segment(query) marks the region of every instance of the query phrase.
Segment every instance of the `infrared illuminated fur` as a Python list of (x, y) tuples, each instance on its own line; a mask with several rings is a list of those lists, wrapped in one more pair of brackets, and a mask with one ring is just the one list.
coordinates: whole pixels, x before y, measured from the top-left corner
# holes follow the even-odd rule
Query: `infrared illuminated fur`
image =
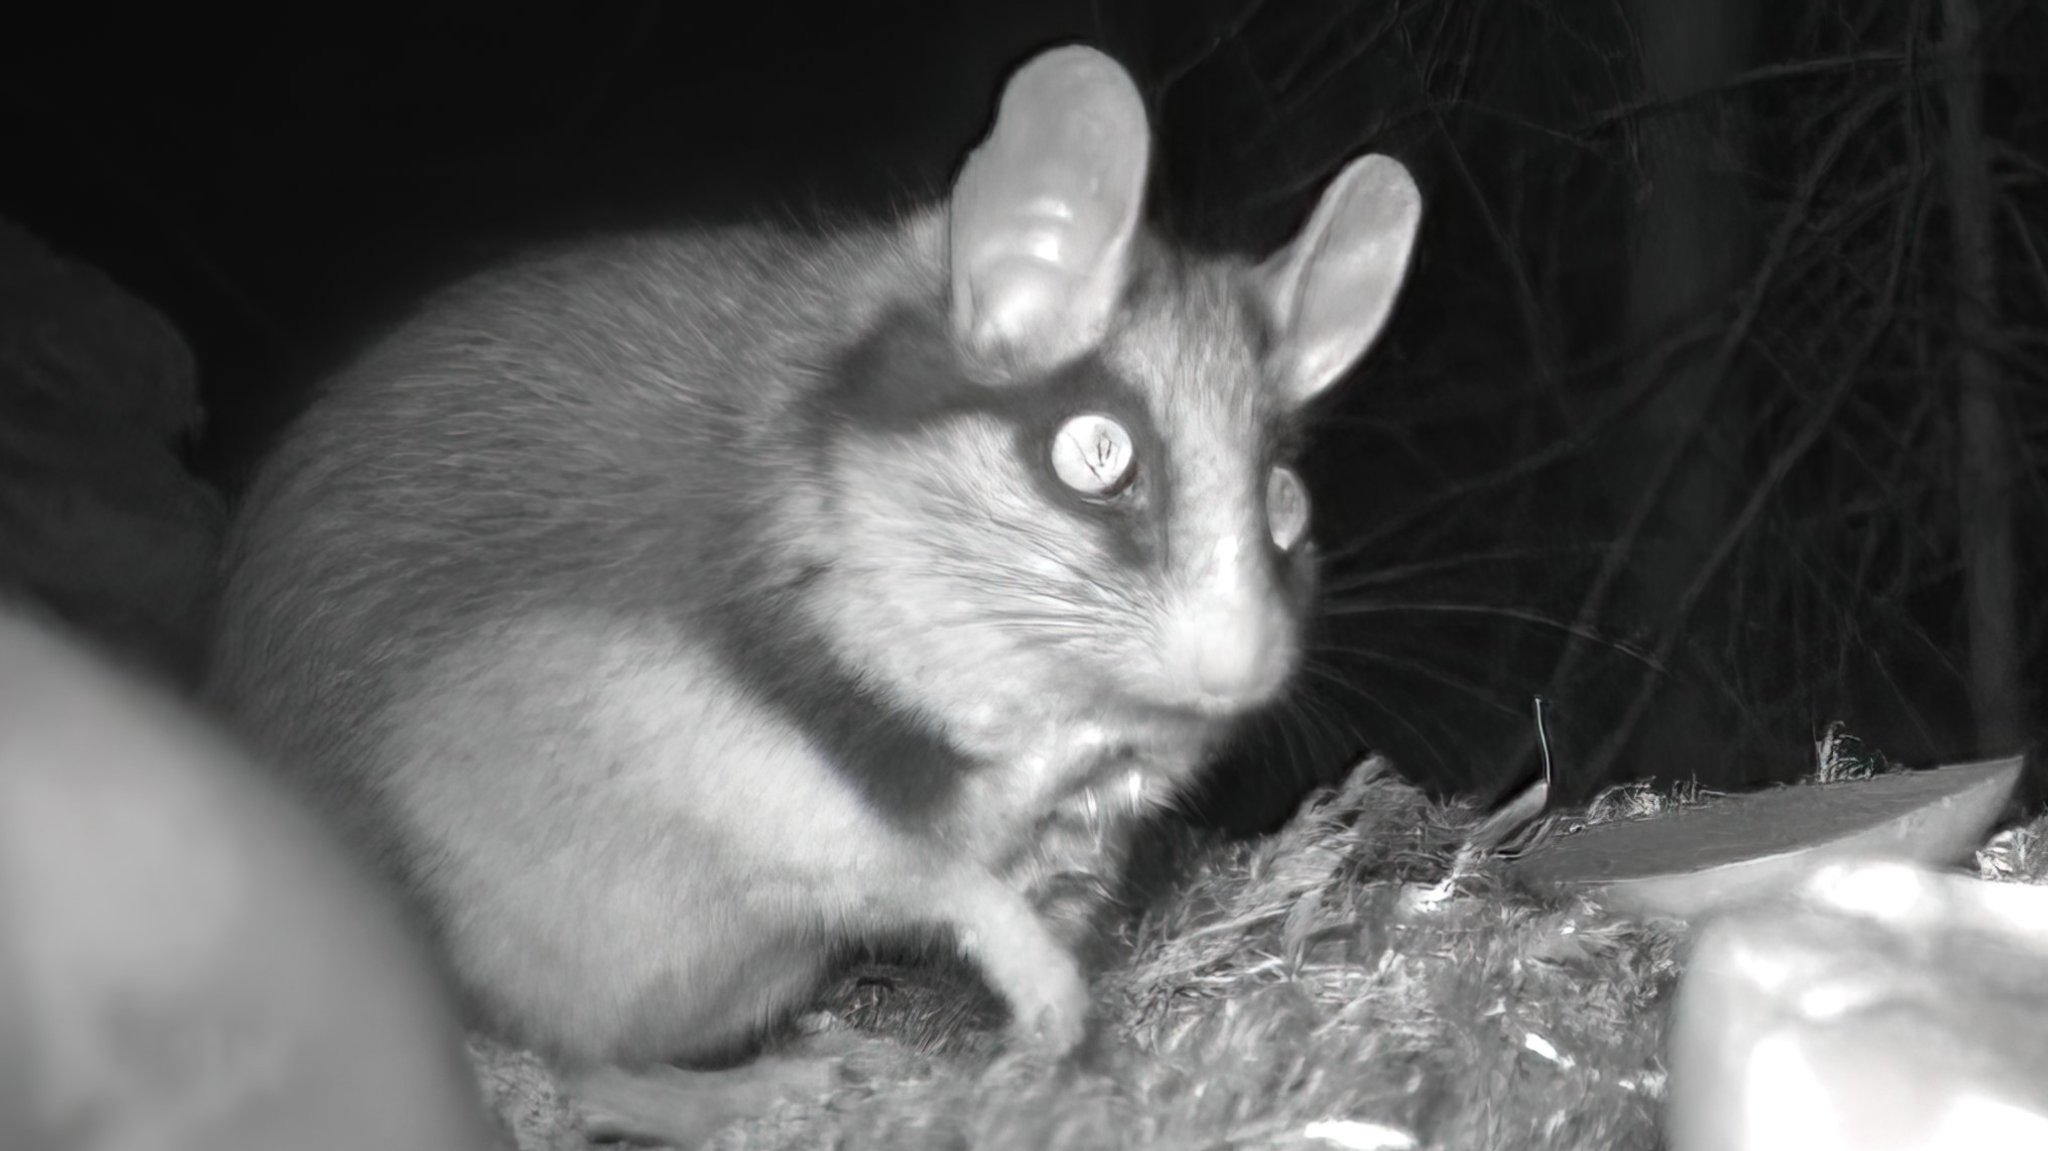
[[(411, 895), (483, 1023), (582, 1074), (724, 1060), (805, 1000), (845, 944), (904, 934), (949, 933), (1010, 1007), (1018, 1040), (1063, 1053), (1083, 1038), (1088, 1011), (1085, 975), (1033, 900), (1037, 883), (1066, 866), (1075, 810), (1122, 822), (1168, 801), (1241, 718), (1279, 697), (1295, 668), (1315, 578), (1304, 491), (1289, 469), (1311, 404), (1365, 352), (1389, 314), (1413, 244), (1420, 199), (1399, 163), (1370, 155), (1343, 169), (1292, 243), (1263, 263), (1181, 254), (1140, 223), (1151, 138), (1140, 96), (1121, 68), (1095, 51), (1064, 47), (1020, 68), (947, 200), (890, 225), (811, 233), (748, 227), (631, 236), (542, 255), (451, 290), (336, 379), (267, 463), (233, 537), (213, 692)], [(672, 1071), (647, 1070), (621, 1128), (668, 1139), (701, 1135)], [(1068, 428), (1089, 429), (1085, 451), (1056, 447)]]

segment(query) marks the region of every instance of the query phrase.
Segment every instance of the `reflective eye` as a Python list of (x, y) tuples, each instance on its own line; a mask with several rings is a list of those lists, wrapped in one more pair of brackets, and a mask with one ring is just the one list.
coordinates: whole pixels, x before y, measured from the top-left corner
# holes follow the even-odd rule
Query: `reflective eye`
[(1051, 452), (1053, 467), (1060, 480), (1075, 491), (1090, 497), (1107, 498), (1123, 490), (1135, 475), (1135, 453), (1129, 432), (1115, 420), (1096, 414), (1084, 414), (1072, 418), (1062, 425), (1053, 438)]
[(1305, 535), (1309, 519), (1309, 500), (1305, 486), (1296, 473), (1285, 467), (1275, 467), (1269, 474), (1266, 495), (1266, 506), (1269, 528), (1274, 545), (1282, 551), (1292, 550)]

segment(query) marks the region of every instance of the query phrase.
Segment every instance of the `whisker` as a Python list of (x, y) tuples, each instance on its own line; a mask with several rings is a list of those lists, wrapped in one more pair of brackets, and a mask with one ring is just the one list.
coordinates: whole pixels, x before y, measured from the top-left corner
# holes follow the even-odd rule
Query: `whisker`
[(1412, 735), (1418, 745), (1427, 748), (1438, 760), (1451, 761), (1454, 757), (1439, 742), (1409, 719), (1405, 713), (1392, 707), (1369, 692), (1319, 669), (1315, 669), (1332, 682), (1348, 687), (1356, 693), (1366, 705)]
[(1351, 692), (1364, 702), (1377, 706), (1378, 701), (1361, 687), (1336, 673), (1335, 669), (1312, 657), (1305, 660), (1302, 667), (1304, 673)]
[[(1483, 685), (1453, 674), (1439, 667), (1374, 649), (1331, 645), (1321, 650), (1352, 656), (1360, 661), (1400, 670), (1457, 692), (1469, 698), (1486, 704), (1503, 714), (1521, 716), (1520, 708), (1503, 703), (1489, 694)], [(1338, 678), (1337, 682), (1348, 682)]]
[(1530, 609), (1497, 605), (1412, 601), (1325, 602), (1319, 614), (1334, 617), (1343, 617), (1384, 614), (1441, 614), (1466, 615), (1513, 620), (1556, 631), (1623, 654), (1658, 672), (1666, 670), (1653, 652), (1626, 641), (1605, 635), (1576, 621), (1563, 619)]
[(1567, 548), (1519, 548), (1488, 552), (1472, 552), (1444, 558), (1389, 566), (1376, 566), (1357, 571), (1348, 571), (1352, 564), (1332, 562), (1326, 564), (1327, 574), (1324, 584), (1326, 593), (1339, 593), (1359, 590), (1365, 587), (1394, 584), (1493, 563), (1544, 561), (1596, 553), (1598, 549), (1592, 545)]
[(1370, 746), (1372, 741), (1333, 705), (1319, 699), (1311, 692), (1305, 692), (1299, 697), (1304, 710), (1317, 717), (1327, 730), (1334, 732), (1336, 736), (1349, 741), (1350, 749), (1346, 754), (1353, 754)]

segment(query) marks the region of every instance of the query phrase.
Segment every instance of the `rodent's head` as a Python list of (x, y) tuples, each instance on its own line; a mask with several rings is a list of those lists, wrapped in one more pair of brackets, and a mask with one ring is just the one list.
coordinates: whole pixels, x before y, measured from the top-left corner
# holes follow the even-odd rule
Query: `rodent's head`
[(1148, 237), (1139, 222), (1150, 142), (1142, 104), (1126, 73), (1100, 53), (1068, 47), (1038, 56), (1010, 81), (993, 131), (964, 167), (949, 204), (946, 298), (908, 301), (842, 360), (815, 413), (825, 501), (818, 509), (832, 569), (819, 620), (914, 702), (974, 709), (993, 691), (1057, 694), (1066, 713), (1078, 703), (1227, 717), (1271, 701), (1295, 669), (1315, 577), (1306, 489), (1293, 466), (1306, 409), (1364, 353), (1390, 313), (1419, 222), (1419, 197), (1404, 168), (1381, 155), (1357, 159), (1335, 180), (1296, 239), (1263, 263), (1184, 257)]

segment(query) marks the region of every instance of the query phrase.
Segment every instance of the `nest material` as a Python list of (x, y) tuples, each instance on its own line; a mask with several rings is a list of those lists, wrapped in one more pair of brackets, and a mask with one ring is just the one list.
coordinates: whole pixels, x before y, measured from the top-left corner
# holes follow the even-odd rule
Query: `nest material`
[[(849, 1061), (831, 1098), (790, 1102), (775, 1114), (725, 1132), (714, 1145), (735, 1151), (775, 1148), (1335, 1148), (1339, 1147), (1646, 1148), (1657, 1146), (1663, 1001), (1675, 982), (1677, 941), (1670, 933), (1605, 917), (1582, 907), (1545, 907), (1507, 890), (1487, 867), (1448, 883), (1452, 858), (1478, 813), (1434, 803), (1370, 760), (1339, 789), (1318, 794), (1280, 834), (1249, 844), (1181, 837), (1154, 861), (1183, 878), (1152, 912), (1125, 927), (1096, 987), (1101, 1036), (1078, 1066), (1057, 1067), (1000, 1049), (1000, 1011), (963, 967), (876, 965), (848, 977), (826, 1001), (834, 1022), (888, 1037)], [(534, 1132), (532, 1099), (515, 1091), (498, 1099), (528, 1108), (522, 1147), (556, 1146)]]
[[(1314, 795), (1280, 834), (1251, 843), (1227, 843), (1182, 832), (1146, 856), (1147, 886), (1164, 892), (1118, 933), (1095, 987), (1102, 1035), (1080, 1066), (1055, 1067), (1001, 1050), (1001, 1010), (969, 969), (956, 963), (871, 964), (842, 980), (811, 1025), (849, 1026), (883, 1037), (847, 1062), (832, 1097), (788, 1102), (777, 1113), (724, 1132), (713, 1145), (726, 1151), (794, 1149), (1256, 1149), (1439, 1148), (1449, 1151), (1657, 1148), (1664, 1096), (1663, 1033), (1685, 941), (1672, 926), (1631, 922), (1582, 903), (1549, 906), (1507, 885), (1491, 859), (1453, 871), (1459, 847), (1483, 813), (1434, 803), (1370, 759), (1339, 788)], [(1976, 857), (1978, 876), (2002, 882), (2048, 882), (2048, 815), (1998, 834)], [(521, 1151), (582, 1146), (536, 1120), (545, 1110), (499, 1078), (497, 1101), (524, 1106)], [(1603, 797), (1589, 818), (1632, 818), (1697, 797), (1631, 788)], [(1871, 763), (1824, 744), (1814, 779), (1867, 775)]]

